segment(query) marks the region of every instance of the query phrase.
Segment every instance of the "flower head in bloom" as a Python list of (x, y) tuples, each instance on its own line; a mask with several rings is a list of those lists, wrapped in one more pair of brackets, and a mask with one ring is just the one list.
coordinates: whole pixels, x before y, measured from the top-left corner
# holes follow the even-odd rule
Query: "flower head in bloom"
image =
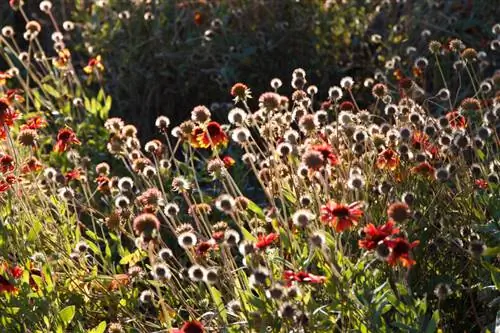
[(223, 130), (220, 124), (214, 121), (212, 121), (207, 124), (205, 129), (200, 131), (195, 129), (194, 135), (197, 142), (199, 148), (217, 148), (221, 146), (227, 146), (228, 142), (228, 136)]
[(21, 130), (27, 129), (36, 130), (42, 128), (44, 128), (47, 124), (46, 120), (45, 119), (38, 116), (31, 118), (25, 124), (21, 126)]
[(359, 247), (368, 250), (374, 250), (378, 243), (386, 239), (386, 238), (399, 232), (399, 228), (394, 228), (394, 221), (390, 220), (384, 224), (380, 226), (376, 226), (371, 223), (364, 227), (363, 230), (365, 234), (365, 238), (363, 240), (359, 240), (358, 243)]
[(395, 151), (389, 148), (383, 151), (379, 154), (377, 159), (376, 164), (379, 169), (383, 169), (394, 170), (398, 167), (399, 163), (400, 162), (399, 157)]
[(466, 118), (457, 111), (452, 111), (446, 114), (446, 118), (448, 121), (450, 126), (454, 129), (462, 129), (467, 127), (467, 123)]
[(418, 174), (425, 176), (423, 177), (433, 178), (435, 173), (435, 169), (432, 165), (427, 162), (423, 162), (419, 164), (411, 169), (412, 172)]
[(91, 74), (96, 70), (100, 72), (104, 71), (104, 65), (102, 64), (102, 60), (100, 55), (98, 55), (94, 58), (91, 58), (88, 62), (87, 66), (84, 67), (84, 72), (87, 74)]
[(327, 144), (323, 144), (319, 145), (315, 145), (311, 147), (311, 149), (320, 153), (323, 157), (324, 161), (328, 161), (331, 165), (337, 165), (339, 162), (337, 157), (333, 152), (333, 150), (331, 146)]
[(251, 98), (251, 92), (250, 90), (245, 84), (241, 83), (237, 83), (232, 86), (230, 93), (234, 98), (235, 104), (239, 101), (245, 101), (249, 98)]
[(6, 173), (15, 169), (14, 161), (13, 157), (7, 154), (2, 155), (1, 153), (0, 155), (0, 172), (2, 173)]
[(267, 235), (264, 235), (262, 234), (257, 237), (257, 242), (255, 243), (255, 247), (258, 249), (264, 249), (271, 245), (278, 239), (279, 239), (279, 234), (277, 233), (271, 233)]
[(299, 282), (315, 284), (321, 284), (325, 282), (326, 281), (326, 277), (324, 276), (320, 276), (311, 274), (303, 271), (295, 272), (294, 272), (290, 270), (286, 270), (283, 274), (285, 280), (288, 286), (290, 286), (294, 281)]
[(18, 112), (13, 109), (10, 100), (4, 97), (0, 98), (0, 127), (4, 128), (4, 124), (5, 125), (9, 127), (13, 125), (15, 120), (18, 118)]
[(197, 321), (189, 321), (184, 323), (182, 327), (179, 329), (175, 328), (170, 330), (170, 333), (205, 333), (205, 330), (203, 324)]
[(410, 244), (407, 239), (400, 237), (393, 239), (388, 239), (384, 240), (384, 244), (390, 249), (390, 254), (387, 260), (390, 265), (395, 265), (399, 262), (405, 267), (409, 268), (416, 263), (415, 261), (410, 258), (409, 254), (410, 250), (417, 246), (419, 243), (419, 241), (415, 241)]
[(36, 158), (32, 157), (25, 162), (21, 169), (22, 173), (27, 173), (40, 171), (43, 167), (40, 161), (39, 162)]
[(361, 209), (362, 203), (360, 202), (355, 202), (348, 205), (337, 203), (333, 201), (330, 201), (321, 207), (321, 216), (320, 218), (323, 223), (328, 224), (335, 228), (336, 232), (341, 232), (357, 224), (363, 213)]
[(72, 129), (68, 127), (65, 127), (60, 129), (57, 136), (57, 141), (55, 146), (54, 147), (54, 151), (58, 152), (59, 153), (65, 152), (69, 147), (72, 144), (80, 145), (82, 143), (77, 139), (76, 135)]
[(65, 177), (68, 182), (74, 180), (80, 180), (82, 175), (82, 171), (81, 168), (75, 168), (75, 169), (68, 171), (65, 175)]

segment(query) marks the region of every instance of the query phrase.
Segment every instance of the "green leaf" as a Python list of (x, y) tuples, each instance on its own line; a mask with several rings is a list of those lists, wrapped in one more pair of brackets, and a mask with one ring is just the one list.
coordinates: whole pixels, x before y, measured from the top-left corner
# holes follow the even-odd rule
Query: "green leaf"
[(222, 300), (220, 291), (216, 288), (214, 287), (210, 287), (210, 291), (215, 304), (216, 304), (218, 310), (220, 315), (224, 321), (226, 324), (227, 322), (227, 312), (223, 301)]
[(264, 214), (262, 209), (256, 204), (252, 201), (249, 200), (248, 203), (248, 208), (259, 217), (263, 219), (265, 218), (265, 214)]
[(49, 94), (50, 95), (57, 99), (60, 98), (61, 95), (60, 94), (55, 88), (47, 84), (43, 84), (42, 86), (43, 90)]
[(433, 313), (432, 317), (427, 325), (425, 332), (428, 333), (432, 333), (436, 332), (438, 323), (440, 318), (438, 309)]
[(75, 315), (75, 306), (73, 305), (66, 307), (59, 312), (59, 318), (61, 319), (65, 326), (66, 326), (71, 322)]
[(241, 226), (240, 228), (245, 240), (254, 241), (256, 241), (256, 239), (245, 227)]
[(102, 120), (106, 120), (108, 117), (108, 115), (112, 105), (112, 98), (109, 94), (106, 98), (104, 106), (101, 109), (99, 113), (99, 116)]
[(104, 333), (106, 328), (106, 321), (101, 321), (96, 327), (91, 329), (86, 332), (88, 333)]

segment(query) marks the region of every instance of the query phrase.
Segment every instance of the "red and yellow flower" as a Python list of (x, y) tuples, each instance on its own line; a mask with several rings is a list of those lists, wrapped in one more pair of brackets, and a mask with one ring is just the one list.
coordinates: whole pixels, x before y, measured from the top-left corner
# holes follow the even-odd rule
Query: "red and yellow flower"
[(362, 217), (363, 213), (361, 209), (362, 203), (360, 202), (354, 202), (349, 205), (333, 202), (335, 201), (330, 201), (321, 207), (321, 214), (320, 218), (323, 223), (328, 224), (333, 227), (334, 227), (336, 232), (341, 232), (352, 227), (353, 225), (357, 225), (358, 221)]
[(57, 141), (53, 151), (55, 151), (59, 153), (65, 152), (72, 144), (78, 145), (82, 144), (81, 143), (76, 136), (76, 135), (72, 129), (68, 127), (65, 127), (60, 129), (57, 136)]
[(389, 148), (383, 151), (379, 154), (376, 162), (376, 166), (380, 169), (395, 170), (398, 166), (400, 162), (400, 160), (398, 154), (393, 150)]
[(228, 136), (223, 130), (220, 124), (214, 121), (210, 121), (204, 128), (200, 127), (196, 127), (193, 131), (190, 138), (190, 143), (193, 148), (218, 148), (221, 146), (226, 147), (228, 143)]

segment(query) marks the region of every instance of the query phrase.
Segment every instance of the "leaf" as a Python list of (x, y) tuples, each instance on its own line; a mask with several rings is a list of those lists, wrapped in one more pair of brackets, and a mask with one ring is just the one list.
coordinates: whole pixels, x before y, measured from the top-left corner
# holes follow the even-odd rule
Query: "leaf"
[(102, 120), (106, 120), (108, 117), (108, 115), (112, 105), (112, 98), (109, 94), (106, 98), (104, 106), (101, 109), (99, 113), (99, 116)]
[(216, 288), (214, 287), (210, 287), (210, 291), (215, 304), (216, 304), (218, 312), (224, 321), (226, 324), (227, 322), (227, 312), (223, 301), (222, 300), (220, 291)]
[(43, 84), (42, 86), (43, 90), (49, 94), (50, 95), (57, 99), (60, 98), (61, 95), (60, 94), (55, 88), (47, 84)]
[(65, 325), (66, 326), (71, 322), (75, 315), (75, 306), (73, 305), (66, 307), (59, 312), (59, 317), (63, 322)]
[(263, 219), (265, 218), (265, 216), (261, 208), (256, 204), (253, 201), (249, 200), (248, 203), (248, 208), (259, 217)]
[(437, 326), (438, 323), (440, 318), (438, 309), (433, 313), (432, 317), (427, 325), (425, 332), (428, 333), (432, 333), (436, 332)]
[(96, 327), (91, 329), (86, 332), (88, 333), (104, 333), (106, 328), (106, 321), (101, 321)]
[(245, 227), (241, 226), (240, 228), (245, 240), (254, 241), (256, 241), (255, 235), (254, 237)]

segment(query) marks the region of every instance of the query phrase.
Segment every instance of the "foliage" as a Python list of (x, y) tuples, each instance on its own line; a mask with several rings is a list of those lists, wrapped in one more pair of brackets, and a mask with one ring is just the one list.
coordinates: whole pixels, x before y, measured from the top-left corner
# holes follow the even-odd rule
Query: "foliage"
[[(152, 141), (142, 142), (137, 127), (107, 113), (128, 101), (107, 82), (125, 81), (129, 95), (141, 90), (133, 84), (160, 89), (154, 78), (146, 86), (139, 77), (173, 67), (187, 70), (197, 29), (169, 23), (168, 14), (190, 20), (195, 10), (190, 2), (174, 8), (170, 1), (158, 5), (139, 3), (133, 12), (143, 17), (148, 10), (156, 19), (124, 25), (121, 4), (86, 7), (84, 2), (74, 2), (86, 30), (108, 51), (81, 62), (68, 43), (73, 22), (64, 22), (64, 34), (49, 2), (40, 2), (45, 24), (29, 20), (25, 7), (11, 0), (11, 8), (26, 19), (25, 42), (19, 44), (13, 28), (2, 28), (1, 54), (8, 66), (0, 75), (0, 325), (2, 331), (141, 332), (432, 332), (465, 331), (494, 332), (499, 300), (500, 199), (499, 192), (500, 77), (497, 69), (498, 48), (477, 50), (455, 35), (432, 40), (410, 52), (401, 52), (397, 36), (377, 37), (374, 33), (361, 43), (378, 56), (327, 90), (309, 84), (316, 78), (299, 67), (292, 72), (291, 88), (276, 77), (266, 92), (269, 71), (263, 62), (275, 63), (269, 54), (258, 56), (257, 86), (240, 82), (224, 88), (233, 105), (227, 110), (195, 106), (190, 114), (175, 122), (164, 116), (156, 118)], [(281, 12), (249, 1), (198, 3), (204, 17), (221, 17), (221, 32), (208, 41), (205, 57), (230, 44), (252, 45), (250, 33), (258, 20), (280, 22), (280, 15), (292, 15), (295, 4), (272, 2)], [(178, 35), (182, 57), (149, 62), (152, 52), (140, 40), (142, 34), (152, 37), (152, 46)], [(328, 9), (314, 2), (297, 4), (305, 18), (315, 7), (323, 16), (315, 19), (338, 22), (343, 36), (349, 29), (329, 11), (360, 7), (337, 4)], [(125, 53), (134, 63), (108, 61), (124, 28), (132, 41)], [(499, 46), (500, 25), (490, 26), (488, 46)], [(227, 15), (238, 8), (254, 19), (232, 22)], [(53, 51), (47, 51), (40, 40), (47, 29), (52, 29)], [(295, 47), (307, 48), (309, 39), (299, 34)], [(191, 83), (196, 90), (212, 89), (201, 80)], [(155, 71), (139, 66), (131, 49), (145, 56), (138, 59)], [(230, 40), (232, 35), (222, 31), (240, 31), (240, 42)], [(125, 76), (115, 66), (125, 63), (131, 72)], [(351, 52), (341, 53), (352, 61), (358, 52), (354, 45)], [(311, 42), (321, 46), (321, 33), (313, 29), (318, 39)], [(237, 77), (227, 70), (226, 85)], [(338, 43), (352, 44), (353, 34)], [(182, 90), (183, 80), (171, 83)]]

